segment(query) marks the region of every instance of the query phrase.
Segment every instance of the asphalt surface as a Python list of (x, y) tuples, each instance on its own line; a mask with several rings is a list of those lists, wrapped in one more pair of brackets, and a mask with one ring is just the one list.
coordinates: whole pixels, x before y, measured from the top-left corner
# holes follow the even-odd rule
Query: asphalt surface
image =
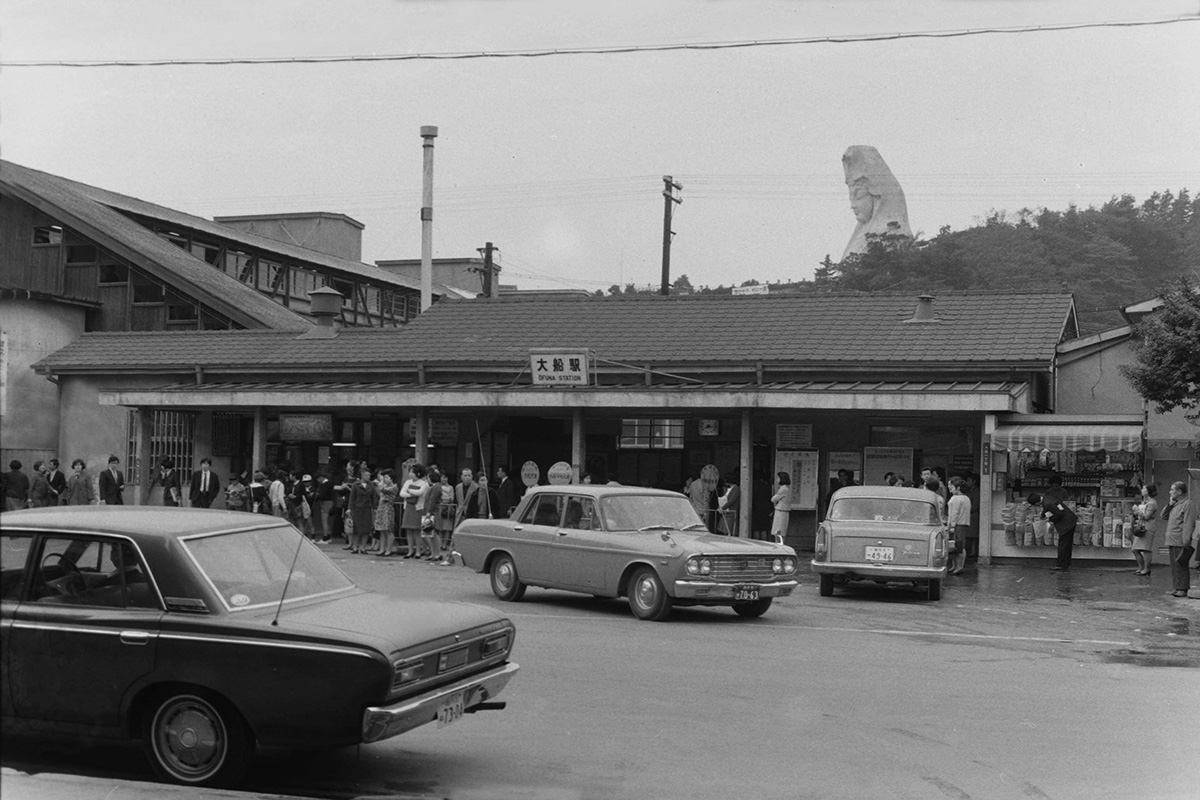
[[(1194, 589), (1190, 598), (1171, 597), (1170, 573), (1164, 564), (1157, 566), (1149, 577), (1133, 575), (1131, 562), (1078, 563), (1067, 573), (1050, 572), (1046, 563), (1007, 564), (984, 567), (969, 566), (962, 575), (947, 578), (945, 603), (970, 607), (1073, 606), (1086, 611), (1117, 612), (1115, 618), (1152, 612), (1162, 630), (1155, 631), (1159, 640), (1175, 638), (1182, 645), (1179, 666), (1195, 666), (1196, 649), (1193, 645), (1200, 632), (1200, 589)], [(289, 798), (293, 795), (190, 788), (149, 782), (73, 775), (5, 767), (0, 772), (0, 787), (5, 800), (124, 800), (147, 798)], [(322, 548), (367, 588), (371, 588), (370, 573), (378, 568), (422, 571), (436, 584), (464, 580), (487, 581), (483, 576), (474, 576), (462, 569), (351, 555), (335, 544)], [(1153, 658), (1163, 666), (1164, 652), (1149, 653), (1137, 647), (1113, 657), (1133, 662)], [(816, 576), (802, 572), (800, 592), (815, 592)], [(1097, 635), (1104, 633), (1092, 623), (1084, 623)], [(1200, 588), (1200, 578), (1194, 570), (1194, 585)], [(395, 794), (397, 800), (415, 795)], [(411, 589), (419, 593), (421, 581)], [(1089, 620), (1104, 616), (1092, 614)]]

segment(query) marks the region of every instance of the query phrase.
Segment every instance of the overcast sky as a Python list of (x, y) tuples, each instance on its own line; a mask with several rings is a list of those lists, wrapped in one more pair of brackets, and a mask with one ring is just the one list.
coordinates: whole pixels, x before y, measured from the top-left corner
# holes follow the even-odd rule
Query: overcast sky
[[(658, 284), (662, 256), (663, 174), (684, 184), (673, 227), (672, 276), (686, 273), (695, 285), (807, 279), (826, 254), (839, 259), (854, 227), (839, 158), (850, 144), (875, 145), (906, 192), (911, 229), (928, 236), (973, 225), (993, 209), (1087, 206), (1126, 192), (1141, 200), (1160, 189), (1200, 191), (1200, 21), (1163, 25), (676, 51), (556, 55), (551, 57), (304, 64), (76, 68), (0, 66), (0, 155), (8, 160), (203, 216), (308, 211), (343, 212), (364, 223), (363, 259), (420, 258), (421, 125), (436, 125), (434, 257), (473, 257), (486, 240), (499, 246), (504, 282), (527, 288), (605, 288), (614, 283)], [(1200, 0), (916, 0), (912, 2), (466, 0), (75, 0), (0, 0), (0, 60), (182, 59), (431, 54), (774, 40), (1196, 17)]]

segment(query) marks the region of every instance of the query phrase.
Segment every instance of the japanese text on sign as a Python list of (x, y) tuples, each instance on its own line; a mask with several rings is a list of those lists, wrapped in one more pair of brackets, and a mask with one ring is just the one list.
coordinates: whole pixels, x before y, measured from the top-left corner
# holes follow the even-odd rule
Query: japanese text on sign
[(588, 356), (586, 350), (530, 350), (530, 368), (534, 385), (568, 385), (585, 386), (589, 384), (589, 373)]

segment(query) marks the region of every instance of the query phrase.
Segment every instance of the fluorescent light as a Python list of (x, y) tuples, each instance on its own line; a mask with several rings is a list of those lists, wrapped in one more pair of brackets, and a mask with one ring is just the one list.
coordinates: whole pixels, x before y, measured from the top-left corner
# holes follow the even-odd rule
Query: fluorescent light
[(353, 442), (335, 442), (331, 444), (334, 447), (353, 447), (357, 445)]

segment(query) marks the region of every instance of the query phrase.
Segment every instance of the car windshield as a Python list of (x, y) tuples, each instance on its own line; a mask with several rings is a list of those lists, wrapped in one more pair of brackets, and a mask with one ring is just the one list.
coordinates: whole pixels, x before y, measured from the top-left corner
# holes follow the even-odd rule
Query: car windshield
[(895, 498), (835, 498), (828, 515), (830, 520), (851, 521), (882, 521), (924, 524), (938, 524), (939, 518), (936, 505), (930, 502)]
[(354, 585), (320, 549), (289, 524), (270, 528), (185, 538), (182, 543), (207, 580), (221, 597), (228, 610), (237, 611), (279, 604), (286, 588), (286, 601), (290, 602), (352, 589)]
[(699, 517), (689, 501), (684, 497), (630, 494), (601, 498), (600, 507), (605, 526), (609, 530), (636, 530), (645, 528), (664, 529), (684, 529), (690, 526), (703, 527)]

